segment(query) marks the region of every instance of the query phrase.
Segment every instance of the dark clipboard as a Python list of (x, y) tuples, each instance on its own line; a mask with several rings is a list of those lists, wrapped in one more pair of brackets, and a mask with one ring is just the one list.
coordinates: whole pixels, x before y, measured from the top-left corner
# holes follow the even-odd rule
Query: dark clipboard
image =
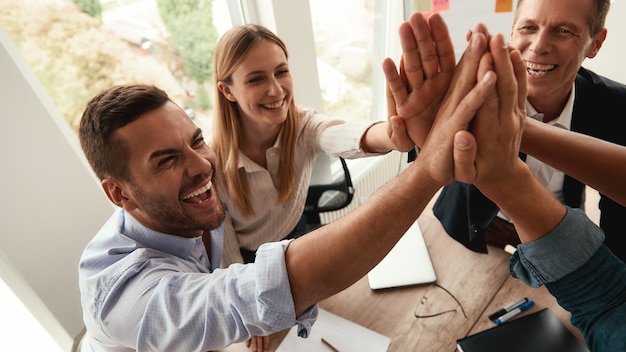
[(461, 352), (583, 352), (588, 352), (587, 348), (582, 344), (578, 340), (558, 318), (553, 312), (545, 308), (538, 311), (507, 322), (503, 324), (457, 340), (457, 349)]

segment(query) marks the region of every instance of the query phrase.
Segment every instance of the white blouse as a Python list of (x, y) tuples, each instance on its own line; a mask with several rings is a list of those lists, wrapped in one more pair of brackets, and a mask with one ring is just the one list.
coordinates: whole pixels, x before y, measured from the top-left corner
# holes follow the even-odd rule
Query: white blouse
[(368, 128), (379, 121), (354, 120), (348, 121), (333, 119), (317, 113), (312, 109), (305, 109), (301, 111), (302, 124), (296, 144), (295, 164), (296, 189), (293, 197), (284, 203), (278, 203), (279, 166), (280, 146), (278, 140), (275, 145), (266, 151), (267, 170), (239, 151), (239, 170), (245, 173), (250, 191), (249, 195), (255, 214), (247, 218), (236, 208), (230, 198), (221, 171), (216, 179), (219, 195), (227, 211), (224, 226), (224, 249), (222, 266), (226, 267), (233, 263), (242, 263), (243, 259), (240, 252), (240, 247), (255, 251), (263, 243), (282, 240), (291, 232), (302, 216), (314, 165), (319, 152), (323, 152), (331, 156), (339, 156), (349, 159), (377, 155), (373, 153), (365, 153), (360, 146), (361, 139)]

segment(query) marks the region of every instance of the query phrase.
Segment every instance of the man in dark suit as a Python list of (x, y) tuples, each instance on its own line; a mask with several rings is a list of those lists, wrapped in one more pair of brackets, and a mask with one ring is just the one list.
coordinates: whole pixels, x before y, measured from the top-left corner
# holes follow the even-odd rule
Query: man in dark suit
[[(621, 114), (617, 113), (626, 101), (626, 86), (598, 75), (581, 67), (583, 60), (596, 56), (607, 34), (604, 24), (611, 0), (519, 0), (511, 31), (510, 46), (520, 50), (527, 65), (528, 83), (527, 115), (544, 122), (626, 146), (626, 132), (623, 128)], [(472, 185), (456, 182), (442, 189), (433, 209), (435, 214), (450, 235), (468, 248), (480, 252), (487, 252), (486, 243), (502, 247), (507, 243), (515, 245), (519, 242), (514, 226), (495, 204), (489, 200)], [(564, 204), (574, 207), (583, 207), (585, 185), (536, 159), (531, 155), (520, 154), (540, 180)], [(626, 262), (626, 239), (623, 235), (626, 224), (626, 209), (601, 193), (599, 205), (600, 212), (600, 224), (606, 235), (605, 243), (617, 256)]]

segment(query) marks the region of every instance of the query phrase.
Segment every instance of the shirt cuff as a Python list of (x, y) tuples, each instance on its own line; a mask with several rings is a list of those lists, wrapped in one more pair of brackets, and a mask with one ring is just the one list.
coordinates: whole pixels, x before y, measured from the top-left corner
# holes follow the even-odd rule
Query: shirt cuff
[(604, 237), (603, 231), (591, 221), (581, 209), (566, 207), (566, 215), (559, 225), (552, 231), (536, 241), (520, 244), (510, 259), (509, 268), (512, 276), (521, 280), (531, 287), (538, 287), (559, 280), (577, 269), (587, 262), (602, 244)]
[(297, 318), (295, 315), (295, 309), (286, 267), (284, 253), (291, 240), (284, 240), (279, 242), (266, 243), (260, 246), (256, 253), (255, 264), (255, 277), (258, 295), (259, 313), (261, 320), (271, 326), (272, 331), (280, 331), (290, 328), (297, 324), (298, 326), (298, 335), (304, 337), (310, 334), (311, 327), (317, 319), (318, 311), (318, 306), (314, 305)]

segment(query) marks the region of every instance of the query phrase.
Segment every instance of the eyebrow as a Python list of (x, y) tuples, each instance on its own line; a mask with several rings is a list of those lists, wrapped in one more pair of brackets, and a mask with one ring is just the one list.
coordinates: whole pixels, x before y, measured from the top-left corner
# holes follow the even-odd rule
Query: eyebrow
[[(549, 27), (553, 28), (564, 27), (571, 28), (575, 28), (579, 29), (581, 25), (574, 21), (566, 20), (561, 20), (558, 22), (549, 24)], [(536, 25), (537, 25), (538, 21), (536, 19), (532, 18), (519, 18), (516, 22), (516, 24), (521, 25), (526, 25), (529, 23)]]
[[(158, 150), (150, 154), (149, 160), (151, 161), (155, 159), (164, 155), (174, 154), (178, 152), (178, 150), (173, 148), (167, 148), (169, 149)], [(194, 140), (195, 141), (202, 132), (201, 128), (197, 128), (192, 137), (190, 140), (190, 142), (192, 145)]]

